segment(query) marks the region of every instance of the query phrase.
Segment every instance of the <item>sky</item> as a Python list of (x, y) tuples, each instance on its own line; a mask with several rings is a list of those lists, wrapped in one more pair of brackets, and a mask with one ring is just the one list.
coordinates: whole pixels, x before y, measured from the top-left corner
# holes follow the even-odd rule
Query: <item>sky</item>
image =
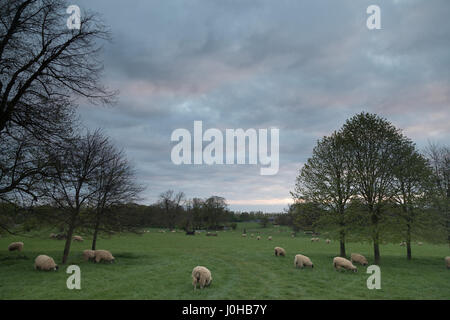
[[(422, 149), (431, 141), (440, 144), (450, 144), (450, 2), (445, 0), (364, 1), (210, 0), (120, 0), (74, 0), (70, 3), (98, 13), (111, 31), (112, 41), (103, 45), (104, 85), (119, 90), (118, 101), (114, 106), (99, 106), (80, 101), (78, 111), (83, 124), (88, 128), (102, 128), (126, 154), (136, 169), (139, 182), (147, 187), (141, 198), (144, 204), (154, 203), (160, 194), (169, 189), (184, 192), (187, 198), (206, 198), (212, 195), (224, 197), (232, 210), (247, 211), (281, 212), (289, 205), (298, 171), (310, 156), (317, 140), (339, 129), (348, 118), (363, 111), (374, 113), (389, 120)], [(202, 121), (204, 130), (215, 127), (225, 134), (225, 129), (279, 129), (279, 169), (276, 175), (260, 175), (261, 164), (206, 165), (173, 164), (170, 153), (177, 143), (170, 140), (173, 130), (184, 128), (193, 133), (194, 121)], [(381, 29), (368, 30), (366, 23), (369, 16), (365, 9), (374, 3), (380, 7)]]

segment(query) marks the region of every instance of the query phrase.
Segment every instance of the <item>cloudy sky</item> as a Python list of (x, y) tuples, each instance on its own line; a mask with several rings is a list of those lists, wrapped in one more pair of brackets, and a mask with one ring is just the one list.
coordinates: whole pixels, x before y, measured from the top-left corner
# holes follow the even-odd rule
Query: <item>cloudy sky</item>
[[(118, 104), (112, 107), (94, 106), (80, 102), (79, 112), (84, 124), (90, 128), (102, 128), (127, 154), (136, 167), (140, 181), (147, 186), (142, 203), (151, 203), (165, 190), (183, 191), (188, 198), (215, 195), (226, 197), (231, 209), (275, 212), (287, 207), (298, 170), (310, 155), (317, 139), (339, 129), (346, 119), (362, 111), (373, 112), (390, 120), (422, 148), (430, 141), (443, 144), (450, 142), (450, 1), (402, 1), (228, 0), (88, 0), (70, 2), (99, 13), (112, 32), (113, 41), (104, 46), (105, 84), (120, 91)], [(176, 143), (169, 139), (176, 128), (185, 128), (192, 132), (195, 119), (203, 121), (204, 130), (211, 128), (225, 129), (276, 128), (280, 130), (279, 174), (262, 177), (259, 165), (174, 165), (169, 154)], [(381, 30), (370, 30), (366, 27), (367, 7), (375, 3), (381, 7)]]

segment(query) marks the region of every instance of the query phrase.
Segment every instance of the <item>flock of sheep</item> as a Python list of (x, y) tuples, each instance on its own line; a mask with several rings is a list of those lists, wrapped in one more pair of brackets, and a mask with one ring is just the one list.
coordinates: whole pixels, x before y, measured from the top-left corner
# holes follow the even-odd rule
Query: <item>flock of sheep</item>
[[(333, 265), (336, 270), (344, 269), (354, 271), (352, 272), (357, 272), (357, 267), (352, 264), (354, 263), (358, 263), (364, 266), (368, 266), (368, 261), (363, 255), (356, 253), (351, 253), (351, 261), (341, 257), (335, 257), (333, 260)], [(202, 288), (211, 284), (212, 280), (211, 271), (203, 266), (198, 266), (193, 269), (192, 274), (192, 283), (194, 287), (194, 291), (197, 287), (197, 283)], [(301, 254), (297, 254), (294, 258), (294, 266), (297, 268), (309, 267), (314, 268), (314, 265), (309, 257)], [(286, 256), (286, 252), (284, 248), (278, 247), (274, 247), (275, 256)], [(450, 257), (446, 257), (447, 268), (450, 268)]]
[[(353, 263), (368, 266), (368, 260), (362, 255), (358, 253), (352, 253), (350, 260), (342, 257), (333, 257), (333, 265), (336, 270), (342, 270), (340, 269), (350, 270), (357, 273), (357, 267)], [(195, 291), (199, 283), (201, 289), (202, 288), (209, 285), (212, 281), (211, 271), (203, 266), (196, 266), (192, 272), (192, 283)], [(301, 254), (296, 254), (294, 258), (294, 264), (295, 268), (300, 268), (309, 267), (314, 268), (314, 265), (310, 258)], [(274, 250), (275, 256), (286, 256), (286, 250), (281, 247), (275, 247)], [(447, 269), (450, 269), (450, 256), (445, 257), (445, 262)], [(311, 238), (311, 242), (319, 242), (320, 238), (314, 237), (316, 238)], [(326, 239), (327, 244), (331, 243), (331, 239)], [(243, 233), (242, 237), (247, 237), (247, 233)], [(262, 239), (258, 234), (257, 239), (258, 240)], [(266, 239), (272, 240), (272, 236), (270, 236)], [(404, 246), (404, 241), (399, 245)], [(423, 245), (420, 241), (418, 244)], [(250, 235), (253, 239), (253, 234)]]
[[(111, 263), (116, 260), (108, 250), (84, 250), (82, 255), (84, 260), (88, 261), (92, 260), (98, 263), (102, 261), (106, 261)], [(45, 255), (40, 255), (35, 258), (34, 269), (37, 270), (54, 271), (58, 270), (58, 266), (52, 257)], [(24, 246), (24, 242), (12, 242), (8, 247), (8, 251), (23, 251)], [(80, 236), (73, 236), (73, 241), (81, 242), (85, 240)], [(62, 239), (59, 235), (51, 234), (49, 238), (58, 239)]]
[[(341, 257), (333, 257), (333, 265), (336, 270), (346, 269), (357, 273), (357, 267), (352, 263), (356, 263), (364, 266), (368, 266), (368, 260), (362, 255), (358, 253), (351, 253), (351, 260)], [(211, 284), (212, 280), (211, 271), (203, 266), (196, 266), (192, 272), (192, 282), (195, 291), (198, 285), (202, 288)], [(108, 250), (84, 250), (82, 256), (85, 261), (94, 261), (98, 263), (102, 261), (112, 262), (116, 261), (114, 257)], [(40, 255), (36, 257), (34, 267), (37, 270), (54, 270), (54, 271), (58, 270), (58, 266), (51, 257), (44, 255)], [(296, 254), (294, 258), (294, 264), (295, 268), (300, 268), (309, 267), (314, 268), (314, 265), (310, 258), (301, 254)], [(24, 242), (13, 242), (8, 247), (8, 251), (22, 251), (24, 246)], [(275, 256), (286, 256), (286, 251), (284, 248), (276, 246), (274, 249)], [(446, 256), (445, 261), (446, 267), (450, 269), (450, 256)], [(83, 238), (80, 236), (73, 236), (73, 241), (83, 242)], [(57, 239), (61, 239), (61, 235), (51, 234), (49, 238)], [(208, 232), (206, 236), (217, 236), (217, 233), (212, 233)], [(318, 242), (320, 238), (311, 238), (311, 242)], [(326, 239), (326, 243), (329, 244), (332, 240)], [(241, 237), (247, 237), (247, 234), (243, 233)], [(262, 239), (258, 234), (257, 239), (258, 240)], [(266, 239), (272, 240), (272, 236), (270, 236)], [(399, 245), (404, 246), (403, 242)], [(253, 234), (250, 235), (253, 239)]]

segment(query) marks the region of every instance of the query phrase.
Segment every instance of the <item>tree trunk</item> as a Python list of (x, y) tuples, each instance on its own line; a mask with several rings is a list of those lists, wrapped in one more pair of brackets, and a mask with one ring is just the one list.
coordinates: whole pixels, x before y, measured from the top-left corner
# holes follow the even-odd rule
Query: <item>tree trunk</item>
[(64, 249), (62, 261), (62, 264), (64, 264), (68, 261), (67, 260), (69, 254), (72, 241), (73, 231), (74, 233), (76, 215), (73, 215), (70, 222), (69, 227), (67, 234), (67, 237)]
[(340, 256), (344, 258), (346, 258), (345, 241), (345, 234), (342, 230), (340, 233)]
[(380, 261), (380, 254), (379, 245), (378, 240), (379, 242), (378, 236), (377, 234), (375, 241), (374, 239), (374, 256), (375, 264), (378, 265), (379, 265)]
[(412, 255), (411, 254), (411, 228), (410, 224), (407, 224), (406, 244), (407, 248), (407, 260), (411, 260)]
[(378, 216), (375, 214), (373, 214), (372, 217), (373, 229), (374, 227), (373, 234), (374, 254), (374, 261), (375, 265), (378, 265), (380, 263), (380, 259), (379, 240), (378, 219)]
[(94, 250), (96, 250), (96, 244), (98, 232), (100, 222), (100, 218), (98, 217), (95, 225), (93, 237), (92, 245), (91, 249)]

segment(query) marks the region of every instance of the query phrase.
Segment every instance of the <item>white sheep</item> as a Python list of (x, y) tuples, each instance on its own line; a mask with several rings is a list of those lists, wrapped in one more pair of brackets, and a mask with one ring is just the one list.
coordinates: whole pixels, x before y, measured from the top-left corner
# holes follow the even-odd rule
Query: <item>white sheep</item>
[(449, 269), (450, 267), (450, 256), (446, 256), (445, 259), (447, 269)]
[(89, 250), (84, 250), (83, 253), (83, 258), (86, 262), (87, 261), (91, 259), (95, 259), (95, 252), (96, 251), (92, 250), (87, 249)]
[(114, 263), (115, 259), (109, 251), (105, 250), (95, 250), (95, 262), (99, 262), (102, 260), (104, 260), (112, 263), (113, 261)]
[(305, 256), (301, 254), (297, 254), (294, 259), (294, 264), (296, 268), (302, 268), (306, 266), (313, 268), (314, 266), (312, 262), (309, 257)]
[(353, 272), (357, 272), (357, 268), (352, 264), (352, 262), (344, 258), (340, 257), (335, 257), (333, 260), (333, 266), (334, 266), (336, 270), (341, 270), (339, 269), (343, 268), (347, 270), (352, 270)]
[(256, 239), (259, 240), (262, 238), (259, 236), (257, 236)]
[(355, 262), (360, 264), (364, 266), (366, 266), (368, 265), (368, 261), (363, 255), (356, 253), (352, 253), (351, 256), (351, 261), (352, 263)]
[(16, 251), (14, 250), (21, 251), (23, 250), (24, 243), (22, 242), (15, 242), (11, 243), (8, 247), (8, 250), (11, 251)]
[(268, 239), (270, 242), (272, 240), (272, 236), (269, 236)]
[(206, 286), (208, 286), (211, 284), (212, 280), (211, 272), (206, 267), (200, 266), (198, 266), (193, 269), (192, 274), (192, 283), (194, 287), (194, 291), (196, 289), (197, 285), (198, 284), (199, 284), (201, 289)]
[(57, 266), (53, 259), (53, 258), (50, 257), (46, 255), (38, 255), (40, 256), (36, 257), (34, 267), (35, 270), (47, 270), (45, 271), (54, 270), (54, 271), (58, 270), (58, 264)]
[(83, 242), (85, 240), (80, 236), (76, 235), (72, 237), (73, 241)]
[(284, 256), (286, 255), (286, 251), (282, 248), (280, 247), (276, 247), (274, 248), (275, 256)]
[(329, 244), (331, 243), (331, 240), (330, 239), (326, 239), (326, 243)]

